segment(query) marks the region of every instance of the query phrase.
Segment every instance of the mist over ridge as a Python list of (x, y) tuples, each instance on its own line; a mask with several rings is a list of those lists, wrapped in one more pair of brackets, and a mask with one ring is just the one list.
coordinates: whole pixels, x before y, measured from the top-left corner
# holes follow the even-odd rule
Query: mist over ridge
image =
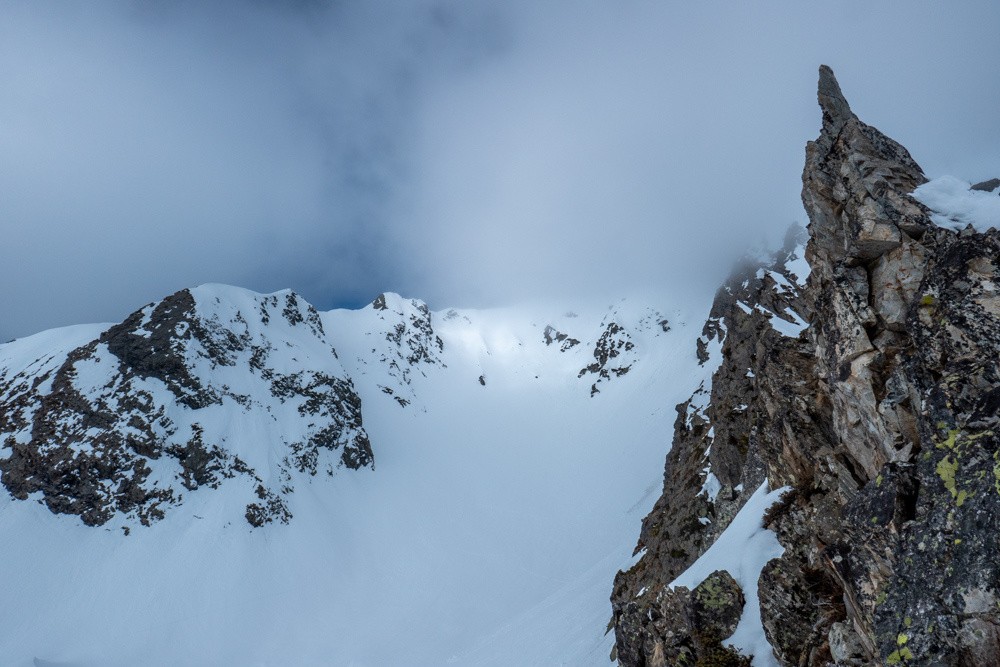
[[(787, 2), (760, 9), (641, 3), (421, 2), (405, 4), (302, 2), (277, 6), (245, 2), (40, 7), (26, 2), (5, 4), (0, 28), (0, 82), (8, 93), (0, 108), (0, 190), (2, 340), (77, 321), (117, 321), (136, 308), (187, 286), (220, 281), (264, 292), (291, 287), (322, 309), (366, 303), (384, 289), (422, 298), (434, 308), (491, 306), (533, 298), (677, 291), (678, 284), (718, 285), (734, 257), (751, 244), (776, 245), (788, 224), (806, 222), (798, 196), (802, 145), (813, 133), (813, 111), (806, 96), (818, 62), (829, 62), (851, 86), (854, 105), (908, 145), (931, 176), (949, 172), (973, 181), (988, 177), (1000, 138), (993, 116), (998, 48), (990, 30), (1000, 9), (985, 1), (947, 8), (919, 2), (904, 13), (855, 2), (822, 11)], [(906, 29), (884, 31), (889, 19)]]

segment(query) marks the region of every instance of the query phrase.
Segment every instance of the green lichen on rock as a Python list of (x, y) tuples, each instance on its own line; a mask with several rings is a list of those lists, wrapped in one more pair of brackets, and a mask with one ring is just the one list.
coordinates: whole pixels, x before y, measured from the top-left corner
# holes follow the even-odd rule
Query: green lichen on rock
[(737, 602), (738, 587), (735, 591), (721, 576), (728, 573), (720, 572), (715, 573), (704, 580), (694, 591), (695, 600), (703, 607), (710, 610), (718, 610), (734, 606)]
[(946, 489), (951, 494), (953, 498), (957, 498), (958, 492), (956, 489), (956, 475), (959, 465), (957, 460), (953, 460), (950, 456), (946, 456), (936, 465), (936, 472), (941, 479)]
[(909, 648), (904, 646), (894, 651), (887, 657), (886, 661), (888, 665), (897, 665), (904, 664), (908, 661), (912, 660), (914, 656), (912, 652)]
[(936, 448), (952, 451), (956, 450), (956, 443), (960, 430), (958, 429), (948, 429), (946, 437), (936, 445)]
[(993, 456), (995, 463), (992, 470), (994, 479), (994, 488), (999, 496), (1000, 494), (1000, 450), (995, 451)]
[[(973, 496), (974, 492), (962, 487), (970, 484), (979, 482), (986, 477), (987, 471), (982, 469), (968, 472), (964, 475), (960, 475), (961, 461), (969, 447), (974, 445), (982, 438), (993, 435), (993, 430), (987, 430), (975, 433), (964, 432), (959, 429), (944, 429), (947, 433), (946, 437), (935, 445), (936, 449), (948, 451), (935, 467), (936, 473), (958, 507), (962, 506), (969, 498)], [(993, 468), (996, 489), (1000, 494), (1000, 462), (994, 453), (995, 464)]]

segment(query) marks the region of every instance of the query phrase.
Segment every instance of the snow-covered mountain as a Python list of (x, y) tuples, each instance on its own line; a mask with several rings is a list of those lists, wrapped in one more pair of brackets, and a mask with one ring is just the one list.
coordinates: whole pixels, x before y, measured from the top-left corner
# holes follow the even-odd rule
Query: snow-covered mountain
[(184, 290), (138, 310), (121, 323), (64, 328), (0, 345), (0, 555), (4, 581), (0, 620), (0, 663), (14, 665), (572, 665), (727, 666), (925, 664), (987, 667), (1000, 657), (1000, 438), (1000, 296), (1000, 179), (974, 185), (946, 177), (929, 181), (904, 148), (854, 116), (830, 68), (821, 67), (818, 93), (824, 129), (807, 148), (803, 196), (811, 227), (790, 232), (781, 251), (749, 257), (714, 295), (687, 284), (668, 298), (433, 312), (422, 302), (384, 293), (363, 309), (319, 312), (293, 291), (264, 295), (217, 284)]
[(708, 303), (707, 294), (668, 304), (628, 299), (611, 304), (534, 305), (500, 310), (431, 312), (422, 302), (384, 293), (363, 309), (319, 312), (292, 291), (263, 295), (223, 285), (203, 285), (141, 308), (120, 324), (80, 326), (48, 331), (0, 346), (0, 535), (0, 560), (7, 572), (0, 644), (4, 664), (126, 665), (131, 664), (606, 664), (611, 650), (609, 586), (616, 570), (630, 564), (635, 528), (662, 485), (662, 458), (676, 419), (675, 404), (708, 376), (694, 345), (707, 314), (689, 303)]

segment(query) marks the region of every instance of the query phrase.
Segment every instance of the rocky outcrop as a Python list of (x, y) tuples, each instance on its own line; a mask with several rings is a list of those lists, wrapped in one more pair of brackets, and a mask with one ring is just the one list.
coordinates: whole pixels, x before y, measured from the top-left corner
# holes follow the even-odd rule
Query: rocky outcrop
[[(693, 590), (679, 587), (656, 608), (655, 612), (647, 615), (648, 626), (664, 640), (654, 642), (648, 649), (646, 664), (659, 666), (686, 665), (704, 665), (714, 667), (749, 667), (750, 660), (720, 643), (736, 630), (745, 602), (740, 587), (730, 574), (724, 571), (715, 571)], [(628, 662), (633, 656), (622, 654), (616, 656), (621, 662)], [(635, 616), (628, 618), (627, 622), (635, 622)]]
[(992, 192), (1000, 190), (1000, 179), (996, 178), (987, 180), (971, 185), (971, 190), (977, 191)]
[[(237, 479), (247, 488), (247, 520), (255, 526), (291, 518), (285, 498), (294, 490), (294, 479), (332, 473), (339, 467), (358, 469), (374, 465), (371, 447), (362, 424), (360, 399), (326, 339), (317, 310), (290, 291), (266, 296), (219, 285), (182, 291), (138, 311), (85, 344), (65, 350), (55, 349), (20, 369), (0, 369), (0, 481), (14, 497), (23, 500), (34, 494), (53, 512), (79, 515), (86, 525), (102, 525), (115, 517), (144, 524), (160, 518), (187, 493)], [(261, 442), (274, 449), (260, 452)]]
[(565, 352), (580, 344), (579, 340), (568, 335), (556, 329), (550, 325), (547, 325), (543, 332), (544, 343), (548, 346), (555, 344), (561, 352)]
[[(764, 568), (758, 584), (763, 627), (776, 659), (783, 665), (992, 665), (1000, 661), (1000, 463), (1000, 442), (996, 434), (1000, 401), (1000, 287), (1000, 232), (945, 229), (932, 224), (927, 209), (909, 194), (927, 180), (906, 149), (854, 116), (830, 68), (820, 69), (819, 97), (823, 126), (819, 138), (807, 146), (802, 198), (810, 220), (806, 257), (811, 269), (806, 286), (786, 300), (787, 309), (810, 324), (799, 335), (779, 335), (775, 320), (756, 328), (724, 303), (736, 280), (720, 293), (698, 354), (705, 356), (712, 336), (723, 335), (722, 361), (713, 378), (710, 403), (694, 412), (697, 419), (679, 419), (665, 474), (664, 494), (642, 526), (639, 547), (646, 550), (634, 568), (617, 576), (612, 599), (618, 659), (625, 665), (677, 664), (658, 658), (682, 636), (694, 640), (699, 627), (684, 618), (669, 626), (653, 622), (687, 593), (666, 586), (712, 542), (745, 499), (755, 476), (792, 489), (764, 518), (786, 551)], [(714, 503), (703, 501), (695, 470), (703, 459), (719, 490)], [(777, 312), (766, 289), (745, 302), (749, 319), (759, 310)], [(700, 528), (686, 518), (697, 514), (710, 520)], [(634, 596), (643, 587), (656, 588), (656, 595)], [(704, 651), (692, 658), (712, 665)]]
[[(809, 354), (798, 350), (804, 343), (798, 336), (805, 325), (803, 318), (809, 311), (801, 295), (808, 268), (804, 262), (803, 229), (791, 229), (781, 250), (770, 256), (748, 257), (718, 292), (696, 348), (702, 365), (716, 367), (710, 384), (698, 387), (690, 399), (677, 407), (674, 442), (666, 461), (663, 493), (643, 521), (636, 553), (641, 555), (635, 566), (616, 577), (613, 596), (618, 658), (623, 665), (742, 664), (736, 654), (725, 649), (721, 642), (730, 633), (717, 637), (713, 644), (698, 640), (704, 631), (676, 620), (690, 617), (672, 612), (689, 595), (682, 587), (672, 591), (668, 585), (712, 544), (767, 475), (764, 461), (774, 437), (760, 417), (770, 408), (760, 395), (763, 390), (783, 401), (807, 404), (808, 388), (771, 369), (777, 352), (807, 361)], [(778, 431), (800, 427), (794, 423), (778, 419), (769, 428)], [(684, 647), (688, 662), (683, 662), (679, 647)]]
[[(377, 315), (378, 329), (369, 333), (373, 338), (371, 351), (378, 365), (386, 368), (394, 386), (378, 385), (382, 392), (392, 397), (400, 406), (405, 407), (414, 401), (416, 397), (412, 384), (415, 377), (426, 376), (425, 369), (433, 367), (446, 367), (441, 358), (444, 348), (443, 341), (434, 330), (431, 311), (424, 302), (414, 299), (405, 299), (394, 293), (383, 293), (372, 302), (371, 307)], [(369, 362), (358, 359), (363, 365)]]
[(594, 361), (579, 371), (578, 377), (582, 379), (585, 375), (592, 374), (598, 376), (591, 388), (591, 397), (599, 392), (597, 383), (627, 374), (635, 361), (635, 354), (629, 354), (636, 348), (627, 330), (616, 322), (612, 321), (605, 326), (595, 345), (593, 352)]

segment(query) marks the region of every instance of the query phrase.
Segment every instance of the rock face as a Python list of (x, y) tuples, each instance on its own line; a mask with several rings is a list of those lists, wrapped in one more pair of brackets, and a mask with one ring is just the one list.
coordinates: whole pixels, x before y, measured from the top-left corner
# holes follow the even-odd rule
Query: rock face
[[(643, 524), (637, 551), (645, 550), (636, 565), (616, 578), (612, 599), (618, 657), (622, 665), (720, 664), (720, 642), (708, 647), (698, 643), (704, 621), (670, 612), (690, 594), (666, 586), (711, 544), (764, 476), (772, 486), (792, 489), (764, 518), (786, 551), (765, 567), (758, 581), (763, 629), (778, 662), (785, 665), (991, 665), (1000, 663), (1000, 461), (998, 411), (1000, 407), (1000, 232), (944, 229), (931, 223), (927, 209), (908, 194), (927, 180), (906, 149), (854, 116), (830, 68), (820, 69), (819, 96), (823, 126), (819, 138), (807, 145), (802, 198), (810, 220), (806, 258), (811, 269), (804, 286), (746, 282), (746, 269), (720, 291), (697, 353), (718, 363), (707, 403), (705, 387), (679, 409), (674, 445), (668, 457), (663, 495)], [(801, 333), (785, 329), (778, 311), (810, 323)], [(788, 275), (789, 261), (774, 262), (759, 275)], [(666, 657), (677, 646), (688, 647), (688, 663)], [(721, 341), (721, 361), (710, 349)]]
[(370, 305), (376, 316), (376, 327), (368, 334), (371, 338), (371, 361), (387, 369), (389, 382), (379, 385), (380, 390), (391, 397), (402, 407), (408, 406), (415, 398), (412, 383), (415, 376), (426, 376), (425, 370), (434, 367), (446, 367), (439, 355), (443, 350), (443, 342), (433, 329), (430, 310), (426, 304), (419, 300), (403, 298), (395, 294), (383, 294), (378, 296)]
[[(52, 512), (76, 514), (88, 525), (103, 525), (115, 516), (147, 525), (201, 486), (216, 488), (228, 479), (247, 487), (246, 520), (255, 526), (291, 518), (286, 501), (297, 482), (344, 467), (355, 470), (374, 466), (371, 447), (362, 423), (360, 400), (327, 338), (317, 311), (293, 292), (264, 295), (222, 286), (206, 286), (180, 292), (143, 308), (84, 344), (61, 350), (57, 344), (23, 368), (0, 368), (0, 442), (8, 455), (0, 459), (0, 481), (15, 498), (25, 499), (36, 492)], [(274, 451), (266, 451), (259, 443), (274, 443)]]
[(628, 373), (635, 360), (635, 355), (631, 354), (635, 348), (627, 330), (616, 322), (613, 321), (607, 324), (596, 344), (593, 352), (594, 362), (579, 371), (578, 377), (583, 377), (588, 374), (595, 374), (598, 378), (591, 387), (592, 396), (600, 391), (596, 385), (602, 380), (609, 380), (613, 377), (620, 377)]
[(808, 406), (808, 389), (773, 371), (775, 351), (781, 350), (801, 364), (807, 357), (795, 353), (808, 309), (801, 295), (807, 273), (800, 229), (790, 231), (783, 249), (768, 258), (749, 258), (718, 292), (696, 348), (700, 362), (717, 367), (710, 386), (699, 386), (689, 400), (677, 407), (674, 443), (667, 458), (663, 493), (643, 523), (635, 553), (643, 553), (634, 568), (617, 576), (613, 596), (618, 658), (623, 665), (743, 665), (745, 660), (721, 642), (732, 633), (706, 633), (704, 616), (691, 624), (692, 615), (675, 611), (685, 608), (689, 594), (685, 589), (670, 590), (667, 586), (715, 541), (767, 474), (764, 462), (773, 433), (799, 426), (783, 420), (764, 427), (760, 416), (768, 409), (756, 396), (763, 385), (783, 400)]
[(647, 626), (665, 639), (651, 645), (646, 664), (659, 666), (676, 665), (711, 665), (715, 667), (749, 667), (750, 660), (722, 646), (720, 641), (732, 634), (738, 625), (745, 601), (740, 587), (730, 574), (724, 571), (715, 571), (692, 591), (679, 586), (673, 594), (666, 597), (655, 613), (647, 616)]

